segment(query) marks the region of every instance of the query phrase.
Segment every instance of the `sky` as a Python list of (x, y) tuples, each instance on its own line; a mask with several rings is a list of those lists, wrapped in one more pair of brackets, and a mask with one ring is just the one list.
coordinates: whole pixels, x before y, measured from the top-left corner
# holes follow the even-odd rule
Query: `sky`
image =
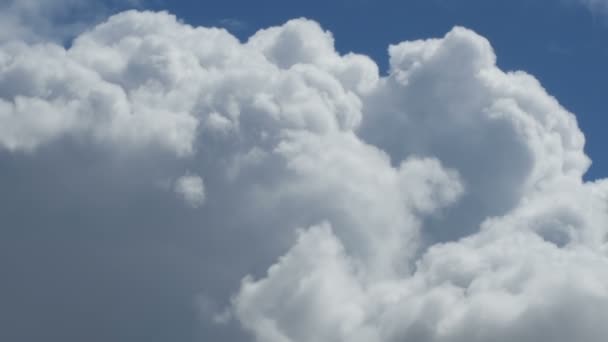
[(328, 1), (0, 0), (0, 339), (10, 341), (148, 341), (315, 342), (605, 341), (608, 331), (608, 192), (604, 100), (608, 71), (608, 3), (602, 0), (516, 1), (402, 1), (334, 0)]

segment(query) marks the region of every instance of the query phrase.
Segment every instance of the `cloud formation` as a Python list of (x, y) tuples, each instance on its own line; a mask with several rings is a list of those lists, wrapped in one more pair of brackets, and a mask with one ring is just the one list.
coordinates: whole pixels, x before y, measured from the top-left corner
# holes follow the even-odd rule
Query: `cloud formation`
[(579, 0), (583, 5), (589, 8), (592, 12), (596, 12), (602, 14), (607, 14), (608, 12), (608, 2), (604, 0)]
[(41, 1), (35, 0), (5, 0), (0, 3), (0, 42), (20, 40), (30, 42), (45, 42), (49, 41), (61, 43), (68, 41), (93, 23), (101, 21), (113, 10), (139, 6), (146, 0), (45, 0)]
[(203, 205), (206, 199), (204, 184), (202, 179), (200, 176), (191, 174), (186, 174), (176, 179), (174, 186), (174, 191), (189, 205), (194, 208), (197, 208)]
[[(333, 36), (311, 20), (295, 19), (280, 26), (263, 29), (242, 43), (224, 29), (187, 26), (168, 13), (129, 11), (118, 14), (77, 36), (69, 48), (50, 43), (5, 42), (0, 45), (0, 144), (7, 166), (22, 158), (40, 158), (66, 146), (76, 146), (104, 156), (105, 160), (127, 160), (116, 182), (129, 184), (125, 204), (137, 203), (139, 209), (124, 215), (137, 224), (153, 204), (143, 199), (174, 195), (151, 193), (156, 181), (179, 177), (172, 189), (201, 214), (192, 220), (172, 213), (172, 206), (149, 214), (157, 218), (176, 217), (168, 225), (196, 228), (208, 245), (200, 246), (209, 261), (195, 271), (203, 273), (207, 316), (220, 317), (227, 330), (241, 328), (247, 333), (231, 339), (271, 342), (335, 341), (400, 341), (441, 342), (474, 341), (603, 341), (608, 333), (604, 320), (608, 315), (608, 181), (585, 182), (581, 179), (591, 162), (584, 152), (584, 137), (574, 117), (528, 73), (500, 71), (490, 42), (471, 31), (457, 26), (441, 38), (400, 43), (389, 47), (390, 71), (381, 77), (375, 63), (366, 56), (335, 51)], [(98, 168), (120, 170), (120, 163), (108, 162)], [(250, 239), (235, 251), (236, 239)], [(227, 304), (226, 311), (207, 312)], [(153, 167), (138, 166), (140, 159)]]

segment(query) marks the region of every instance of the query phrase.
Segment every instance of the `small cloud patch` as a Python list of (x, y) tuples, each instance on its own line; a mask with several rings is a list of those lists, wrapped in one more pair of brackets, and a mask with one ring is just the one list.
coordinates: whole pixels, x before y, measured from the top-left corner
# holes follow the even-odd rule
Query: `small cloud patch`
[(174, 185), (174, 190), (176, 194), (186, 202), (186, 204), (193, 208), (198, 208), (202, 206), (205, 202), (206, 198), (205, 188), (203, 180), (200, 176), (193, 174), (186, 173), (185, 175), (177, 179)]

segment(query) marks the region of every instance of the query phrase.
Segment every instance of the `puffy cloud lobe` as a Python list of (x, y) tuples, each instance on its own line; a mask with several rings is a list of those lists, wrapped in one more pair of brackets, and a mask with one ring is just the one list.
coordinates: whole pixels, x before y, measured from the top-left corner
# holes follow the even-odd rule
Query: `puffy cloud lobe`
[[(575, 339), (587, 341), (602, 341), (608, 332), (602, 322), (608, 302), (606, 236), (606, 191), (595, 188), (603, 194), (596, 198), (586, 189), (578, 189), (585, 194), (582, 198), (564, 198), (556, 194), (549, 196), (565, 204), (552, 206), (546, 197), (537, 203), (527, 203), (510, 215), (486, 221), (482, 232), (458, 241), (433, 246), (417, 261), (415, 270), (407, 276), (370, 280), (366, 271), (344, 251), (344, 247), (327, 226), (311, 228), (301, 235), (297, 245), (269, 269), (267, 276), (257, 281), (246, 277), (239, 295), (233, 299), (236, 313), (248, 328), (255, 332), (258, 340), (273, 341), (355, 340), (370, 341), (463, 341), (512, 340), (533, 341), (544, 340), (567, 341)], [(573, 238), (568, 242), (557, 243), (548, 228), (575, 234), (594, 234), (598, 227), (602, 231), (589, 239)]]
[[(368, 141), (378, 146), (391, 155), (392, 160), (398, 161), (411, 154), (436, 157), (446, 165), (459, 171), (466, 185), (468, 194), (435, 230), (434, 234), (443, 239), (450, 239), (472, 232), (485, 217), (504, 214), (515, 206), (521, 198), (535, 189), (553, 187), (555, 182), (565, 177), (579, 179), (589, 166), (589, 160), (583, 151), (584, 137), (578, 128), (575, 117), (560, 106), (555, 99), (548, 95), (534, 78), (522, 72), (503, 72), (495, 66), (495, 56), (488, 41), (463, 28), (455, 28), (442, 39), (436, 39), (401, 43), (390, 47), (391, 73), (367, 99), (361, 135)], [(440, 231), (448, 224), (454, 226), (452, 235)]]
[[(235, 299), (236, 313), (247, 329), (254, 332), (258, 340), (273, 341), (311, 341), (315, 340), (330, 341), (375, 341), (379, 338), (373, 326), (366, 326), (366, 295), (353, 274), (356, 270), (356, 266), (347, 256), (341, 243), (332, 233), (328, 224), (309, 228), (306, 232), (300, 232), (298, 242), (278, 263), (269, 269), (267, 278), (256, 282), (250, 278), (245, 278), (240, 292)], [(285, 299), (277, 301), (277, 297)], [(309, 330), (314, 326), (314, 331)]]
[(454, 243), (433, 247), (418, 263), (417, 270), (410, 277), (368, 283), (327, 226), (309, 228), (287, 255), (269, 269), (267, 277), (256, 282), (249, 278), (245, 278), (240, 294), (235, 298), (236, 314), (260, 341), (347, 341), (407, 341), (506, 341), (516, 338), (523, 341), (553, 340), (566, 341), (576, 339), (601, 342), (608, 331), (601, 322), (608, 302), (606, 280), (606, 257), (584, 249), (562, 250), (533, 234), (520, 232), (507, 235), (488, 232)]
[[(236, 316), (262, 341), (338, 341), (354, 340), (377, 341), (484, 341), (516, 338), (523, 341), (582, 339), (586, 341), (601, 341), (607, 333), (596, 317), (606, 315), (607, 305), (606, 270), (606, 190), (603, 182), (582, 184), (581, 178), (590, 163), (583, 151), (584, 137), (577, 127), (575, 118), (549, 96), (534, 78), (522, 72), (506, 73), (495, 67), (495, 57), (488, 42), (470, 31), (458, 27), (441, 39), (401, 43), (390, 48), (392, 71), (372, 92), (364, 95), (364, 113), (361, 137), (387, 153), (392, 164), (397, 164), (413, 155), (432, 156), (460, 173), (465, 193), (451, 209), (425, 220), (416, 201), (402, 207), (410, 220), (397, 225), (396, 231), (402, 233), (420, 226), (424, 238), (421, 242), (414, 233), (400, 240), (378, 227), (390, 227), (364, 222), (374, 212), (371, 204), (362, 216), (346, 226), (372, 232), (364, 241), (378, 241), (369, 248), (383, 255), (376, 264), (361, 263), (360, 245), (352, 253), (349, 239), (343, 237), (342, 228), (313, 227), (301, 235), (296, 245), (269, 270), (267, 276), (258, 281), (247, 277), (233, 303)], [(387, 269), (391, 255), (400, 260), (417, 260), (412, 268)], [(414, 195), (430, 181), (405, 177), (412, 182), (406, 188)], [(452, 242), (436, 244), (437, 239), (446, 239), (442, 232), (424, 232), (437, 227), (449, 231)], [(442, 196), (431, 196), (427, 201), (431, 213)], [(420, 248), (420, 243), (431, 247), (420, 254), (403, 254)], [(318, 181), (338, 167), (313, 177)], [(362, 260), (373, 260), (375, 256), (365, 255)], [(338, 203), (354, 203), (345, 198)], [(377, 174), (380, 179), (388, 179), (387, 175)], [(319, 162), (305, 164), (323, 167)], [(578, 284), (572, 279), (585, 279)]]
[[(366, 56), (336, 53), (332, 35), (314, 22), (300, 19), (260, 31), (242, 43), (223, 29), (188, 26), (169, 14), (131, 11), (119, 14), (79, 35), (68, 49), (54, 44), (3, 43), (0, 47), (0, 147), (18, 154), (66, 139), (102, 145), (114, 153), (151, 154), (158, 150), (206, 178), (187, 173), (175, 182), (173, 191), (205, 214), (204, 219), (216, 225), (247, 227), (269, 237), (255, 249), (277, 251), (278, 240), (294, 242), (265, 274), (245, 277), (227, 312), (258, 341), (499, 341), (506, 340), (601, 341), (607, 332), (601, 318), (608, 314), (607, 182), (583, 183), (582, 178), (590, 163), (583, 150), (585, 140), (574, 118), (529, 74), (499, 70), (490, 42), (468, 30), (456, 27), (443, 38), (402, 43), (389, 47), (390, 74), (380, 78), (377, 66)], [(205, 315), (226, 323), (226, 314), (208, 312), (224, 300), (206, 296)], [(295, 227), (312, 227), (300, 230), (292, 241), (289, 232)], [(206, 190), (213, 194), (213, 201), (205, 202)]]
[[(243, 44), (223, 29), (195, 28), (182, 24), (168, 14), (125, 12), (114, 17), (76, 38), (69, 50), (52, 44), (42, 45), (6, 44), (2, 50), (2, 126), (7, 128), (0, 137), (3, 148), (32, 150), (41, 144), (64, 136), (85, 135), (100, 141), (130, 147), (139, 147), (154, 144), (181, 155), (193, 154), (198, 130), (208, 134), (223, 134), (231, 130), (240, 132), (252, 144), (276, 138), (283, 129), (305, 129), (320, 132), (355, 128), (361, 120), (361, 102), (356, 92), (373, 84), (377, 69), (367, 58), (359, 56), (340, 57), (333, 51), (318, 50), (342, 68), (311, 64), (306, 59), (284, 71), (256, 47), (257, 35), (251, 38), (251, 43)], [(290, 25), (301, 27), (317, 40), (332, 40), (317, 25), (297, 19)], [(60, 110), (68, 113), (56, 114)], [(334, 76), (338, 73), (343, 80)]]
[(178, 195), (182, 197), (185, 202), (192, 207), (195, 208), (199, 207), (203, 205), (206, 199), (206, 195), (203, 180), (200, 176), (187, 173), (176, 180), (174, 186), (174, 190)]
[(69, 52), (58, 46), (52, 45), (40, 45), (30, 46), (8, 43), (2, 51), (2, 71), (0, 78), (3, 90), (1, 102), (3, 108), (0, 118), (3, 127), (0, 141), (4, 148), (11, 150), (33, 150), (41, 144), (68, 136), (78, 137), (89, 136), (96, 140), (123, 144), (128, 147), (146, 143), (157, 143), (162, 146), (166, 146), (181, 154), (190, 152), (189, 140), (193, 139), (197, 124), (197, 120), (183, 112), (174, 112), (161, 108), (150, 107), (153, 103), (130, 102), (129, 96), (144, 97), (138, 101), (146, 100), (146, 95), (128, 94), (121, 87), (103, 80), (96, 71), (86, 68), (69, 57)]
[[(370, 273), (383, 277), (403, 272), (409, 268), (408, 261), (418, 249), (420, 218), (454, 202), (463, 192), (458, 175), (453, 171), (445, 170), (437, 160), (412, 158), (401, 163), (398, 168), (392, 167), (386, 155), (374, 147), (361, 142), (354, 134), (343, 134), (320, 137), (308, 134), (297, 134), (280, 144), (276, 151), (285, 161), (288, 173), (286, 178), (271, 191), (279, 208), (283, 202), (297, 208), (307, 208), (302, 224), (313, 222), (321, 217), (330, 221), (347, 249), (358, 262), (366, 264)], [(295, 217), (303, 215), (294, 212)], [(348, 174), (348, 181), (343, 179)]]

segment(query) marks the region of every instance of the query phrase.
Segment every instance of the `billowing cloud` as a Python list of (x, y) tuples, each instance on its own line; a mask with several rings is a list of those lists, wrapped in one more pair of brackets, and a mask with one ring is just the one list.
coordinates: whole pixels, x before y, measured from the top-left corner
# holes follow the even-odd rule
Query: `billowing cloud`
[[(88, 184), (88, 189), (64, 193), (63, 201), (114, 212), (111, 223), (147, 237), (149, 225), (156, 227), (158, 241), (148, 237), (145, 249), (172, 272), (183, 267), (188, 286), (166, 285), (203, 303), (204, 338), (274, 342), (332, 341), (402, 341), (439, 342), (476, 341), (603, 341), (608, 333), (603, 322), (608, 315), (608, 182), (583, 182), (582, 177), (591, 163), (583, 151), (585, 139), (574, 117), (528, 73), (500, 71), (490, 42), (471, 31), (457, 26), (441, 38), (400, 43), (389, 47), (390, 71), (381, 77), (375, 63), (366, 56), (351, 53), (342, 55), (335, 51), (333, 36), (311, 20), (299, 19), (259, 31), (243, 43), (223, 29), (188, 26), (169, 14), (131, 11), (118, 14), (77, 36), (69, 48), (50, 43), (7, 42), (0, 45), (0, 146), (4, 165), (27, 168), (32, 159), (53, 167), (56, 155), (64, 158), (67, 172), (55, 172), (66, 183)], [(168, 191), (154, 191), (163, 179), (176, 179), (172, 189), (196, 210), (183, 211)], [(78, 172), (83, 165), (91, 165), (88, 177)], [(57, 200), (40, 195), (43, 207)], [(159, 252), (168, 235), (171, 245)], [(123, 255), (133, 258), (131, 249)]]

